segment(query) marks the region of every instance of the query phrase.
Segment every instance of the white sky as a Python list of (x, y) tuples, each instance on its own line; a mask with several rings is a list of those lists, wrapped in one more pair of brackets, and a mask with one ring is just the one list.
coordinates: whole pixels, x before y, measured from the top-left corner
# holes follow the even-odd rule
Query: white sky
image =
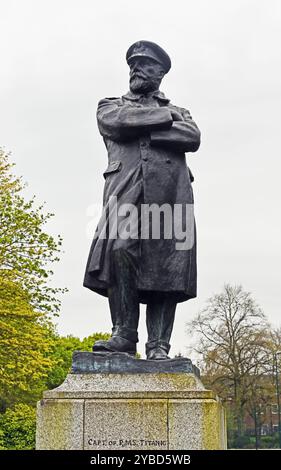
[[(55, 269), (55, 280), (58, 285), (66, 286), (71, 290), (64, 298), (62, 311), (58, 323), (59, 333), (86, 336), (95, 331), (109, 331), (111, 326), (107, 300), (81, 286), (91, 240), (86, 237), (86, 228), (90, 220), (86, 213), (89, 205), (101, 202), (107, 155), (96, 126), (95, 113), (98, 100), (106, 96), (120, 96), (128, 90), (128, 69), (125, 59), (126, 50), (135, 40), (146, 39), (159, 43), (171, 56), (173, 68), (162, 83), (162, 90), (174, 103), (190, 110), (202, 133), (202, 145), (198, 152), (187, 158), (194, 175), (195, 208), (198, 230), (198, 298), (178, 306), (172, 341), (172, 354), (185, 351), (188, 340), (185, 333), (185, 324), (204, 304), (207, 298), (220, 291), (225, 282), (240, 283), (251, 292), (274, 324), (280, 324), (280, 243), (281, 235), (280, 212), (280, 145), (281, 65), (280, 61), (281, 27), (281, 4), (279, 0), (169, 0), (136, 2), (121, 0), (99, 2), (92, 0), (0, 0), (0, 145), (12, 152), (18, 171), (29, 184), (28, 195), (36, 194), (39, 202), (46, 200), (48, 210), (56, 214), (47, 230), (63, 235), (65, 253)], [(146, 333), (143, 313), (140, 330), (142, 354)]]

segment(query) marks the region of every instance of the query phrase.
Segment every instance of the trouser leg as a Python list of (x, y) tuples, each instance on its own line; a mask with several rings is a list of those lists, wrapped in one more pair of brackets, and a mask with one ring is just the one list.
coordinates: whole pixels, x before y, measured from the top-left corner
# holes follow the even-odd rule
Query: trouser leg
[(170, 340), (174, 322), (176, 307), (177, 304), (172, 294), (156, 292), (151, 294), (151, 298), (147, 304), (146, 319), (148, 338), (146, 345), (146, 350), (147, 358), (156, 359), (165, 359), (170, 349)]
[(123, 247), (112, 251), (111, 262), (111, 268), (112, 280), (111, 285), (108, 289), (108, 294), (111, 316), (113, 325), (111, 338), (107, 341), (97, 341), (93, 347), (93, 351), (120, 352), (126, 352), (132, 354), (136, 354), (136, 344), (138, 341), (138, 335), (137, 331), (139, 319), (139, 306), (137, 286), (137, 259)]
[(109, 303), (113, 325), (113, 336), (119, 336), (135, 343), (138, 342), (138, 333), (137, 333), (139, 318), (139, 305), (137, 285), (137, 262), (136, 258), (123, 248), (112, 251), (112, 273), (113, 281), (112, 285), (108, 290)]

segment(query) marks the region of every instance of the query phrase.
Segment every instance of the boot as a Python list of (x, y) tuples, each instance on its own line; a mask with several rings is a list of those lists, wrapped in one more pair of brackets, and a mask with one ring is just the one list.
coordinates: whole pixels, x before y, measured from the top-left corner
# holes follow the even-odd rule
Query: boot
[(153, 341), (146, 343), (146, 352), (147, 360), (164, 360), (169, 359), (168, 354), (168, 353), (170, 349), (170, 344), (160, 340), (159, 341), (155, 340), (157, 341)]
[(135, 356), (136, 352), (136, 343), (133, 342), (121, 337), (122, 336), (115, 335), (110, 338), (110, 339), (106, 341), (102, 341), (102, 340), (96, 342), (93, 347), (93, 351), (96, 352), (122, 352)]

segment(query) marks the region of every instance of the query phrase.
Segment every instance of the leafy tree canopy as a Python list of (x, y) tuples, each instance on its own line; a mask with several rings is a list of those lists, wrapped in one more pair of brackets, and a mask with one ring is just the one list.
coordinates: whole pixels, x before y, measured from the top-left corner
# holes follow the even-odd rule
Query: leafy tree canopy
[(43, 385), (43, 380), (47, 377), (49, 369), (54, 366), (54, 360), (50, 355), (53, 343), (50, 315), (58, 313), (60, 304), (58, 294), (64, 290), (50, 287), (49, 280), (52, 274), (50, 265), (59, 259), (58, 255), (60, 251), (61, 237), (54, 238), (44, 231), (44, 227), (52, 214), (43, 214), (43, 206), (35, 207), (35, 197), (27, 202), (21, 194), (24, 186), (20, 178), (15, 177), (12, 172), (14, 165), (10, 163), (8, 155), (0, 148), (0, 402), (2, 410), (13, 404), (21, 397), (21, 401), (26, 401), (39, 394)]

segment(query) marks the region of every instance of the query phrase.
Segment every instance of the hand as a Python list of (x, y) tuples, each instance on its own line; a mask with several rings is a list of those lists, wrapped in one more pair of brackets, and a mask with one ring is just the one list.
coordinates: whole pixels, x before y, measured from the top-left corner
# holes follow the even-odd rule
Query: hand
[(173, 121), (182, 121), (183, 119), (182, 115), (177, 111), (175, 110), (170, 110), (172, 117)]

